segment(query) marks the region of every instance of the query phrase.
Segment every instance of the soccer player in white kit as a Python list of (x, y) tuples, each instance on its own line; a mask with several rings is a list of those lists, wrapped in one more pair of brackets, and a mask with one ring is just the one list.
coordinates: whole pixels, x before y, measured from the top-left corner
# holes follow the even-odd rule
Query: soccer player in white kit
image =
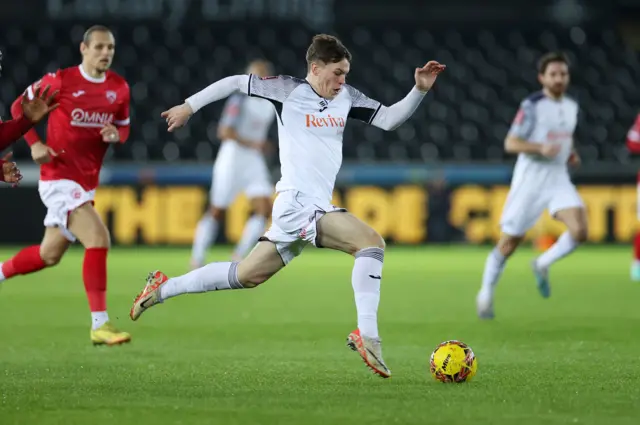
[(548, 271), (550, 266), (576, 249), (587, 237), (587, 218), (583, 202), (570, 178), (567, 165), (579, 165), (580, 159), (575, 150), (573, 137), (578, 118), (579, 105), (565, 94), (569, 81), (569, 61), (563, 53), (548, 53), (538, 61), (538, 78), (543, 88), (540, 92), (531, 95), (522, 102), (505, 141), (505, 150), (510, 153), (517, 153), (518, 157), (513, 173), (510, 190), (502, 212), (501, 225), (502, 234), (498, 243), (486, 260), (481, 289), (476, 298), (478, 317), (489, 320), (494, 317), (493, 301), (495, 288), (506, 262), (522, 241), (527, 231), (533, 227), (546, 208), (555, 219), (562, 221), (568, 227), (556, 243), (531, 263), (539, 291), (544, 298), (550, 297)]
[[(263, 234), (272, 208), (271, 199), (274, 189), (270, 179), (268, 168), (263, 154), (269, 130), (275, 118), (275, 109), (268, 100), (248, 96), (241, 93), (235, 93), (230, 96), (226, 102), (218, 128), (218, 137), (222, 143), (214, 164), (210, 198), (210, 209), (197, 224), (192, 251), (191, 264), (192, 269), (199, 268), (206, 264), (205, 259), (208, 248), (218, 235), (219, 225), (229, 206), (241, 191), (245, 193), (251, 204), (253, 214), (246, 223), (242, 236), (235, 249), (232, 259), (238, 261), (243, 258)], [(247, 69), (248, 74), (264, 77), (272, 73), (271, 63), (261, 60), (257, 60), (250, 63)]]
[(344, 83), (350, 68), (351, 54), (337, 38), (327, 35), (316, 35), (306, 53), (308, 71), (305, 79), (283, 76), (261, 78), (251, 75), (240, 75), (224, 78), (192, 96), (182, 105), (174, 107), (162, 114), (171, 131), (184, 125), (191, 115), (209, 103), (225, 98), (238, 89), (251, 96), (268, 99), (276, 107), (282, 176), (276, 187), (277, 197), (274, 203), (272, 225), (248, 256), (240, 262), (216, 262), (182, 276), (171, 278), (159, 271), (150, 273), (145, 287), (135, 300), (129, 316), (135, 321), (148, 308), (180, 294), (221, 290), (252, 288), (262, 284), (293, 260), (307, 244), (346, 252), (355, 257), (352, 279), (359, 327), (348, 336), (347, 345), (361, 356), (367, 366), (380, 376), (387, 378), (392, 374), (383, 360), (377, 321), (385, 242), (375, 230), (353, 215), (331, 204), (335, 180), (342, 163), (343, 131), (349, 118), (357, 119), (385, 130), (394, 130), (412, 115), (445, 66), (434, 61), (414, 70), (415, 85), (402, 100), (388, 107)]

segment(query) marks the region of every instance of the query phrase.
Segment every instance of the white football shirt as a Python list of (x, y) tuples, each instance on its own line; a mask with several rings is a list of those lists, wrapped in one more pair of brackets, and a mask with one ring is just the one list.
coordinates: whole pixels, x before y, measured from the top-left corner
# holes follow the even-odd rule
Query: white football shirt
[(247, 89), (250, 96), (268, 99), (274, 103), (278, 116), (278, 121), (281, 173), (281, 179), (276, 185), (276, 191), (297, 190), (307, 195), (324, 199), (331, 199), (337, 174), (342, 164), (342, 150), (343, 134), (348, 118), (354, 118), (370, 123), (381, 106), (380, 102), (370, 99), (352, 87), (345, 85), (339, 94), (332, 100), (328, 100), (318, 95), (306, 80), (285, 76), (262, 78), (251, 76)]
[(514, 136), (532, 143), (556, 143), (561, 145), (560, 152), (553, 158), (549, 159), (540, 155), (520, 153), (517, 160), (514, 173), (527, 173), (537, 170), (546, 172), (553, 171), (568, 172), (567, 162), (572, 150), (574, 133), (578, 120), (579, 106), (577, 102), (566, 95), (557, 100), (548, 97), (542, 92), (537, 92), (524, 99), (509, 131), (509, 136)]
[(269, 101), (257, 98), (252, 98), (246, 95), (239, 93), (235, 93), (228, 98), (222, 113), (219, 125), (233, 128), (241, 139), (251, 142), (257, 145), (263, 144), (267, 137), (270, 128), (275, 118), (275, 109)]

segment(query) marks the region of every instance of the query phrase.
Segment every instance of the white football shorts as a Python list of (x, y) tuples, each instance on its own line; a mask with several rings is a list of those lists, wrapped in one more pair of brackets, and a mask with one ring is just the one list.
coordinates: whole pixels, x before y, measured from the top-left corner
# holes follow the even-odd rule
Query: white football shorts
[(44, 227), (58, 227), (69, 241), (74, 242), (77, 238), (68, 230), (68, 219), (70, 214), (76, 209), (86, 203), (93, 203), (95, 196), (95, 190), (87, 191), (74, 181), (64, 180), (43, 181), (39, 181), (38, 185), (38, 189), (41, 199), (47, 210), (44, 222)]
[(272, 224), (260, 241), (270, 241), (274, 243), (285, 265), (291, 261), (300, 254), (306, 245), (311, 244), (318, 247), (316, 240), (317, 232), (317, 221), (327, 213), (340, 212), (346, 212), (346, 209), (334, 206), (328, 201), (308, 196), (294, 190), (288, 190), (279, 193), (275, 200), (272, 213)]
[(537, 180), (531, 176), (515, 181), (511, 187), (504, 206), (500, 223), (502, 232), (511, 236), (524, 236), (536, 223), (547, 208), (552, 218), (559, 211), (572, 208), (584, 208), (584, 204), (575, 186), (567, 175), (555, 178), (551, 184), (548, 179), (541, 179)]
[(233, 141), (224, 141), (221, 146), (214, 164), (210, 196), (210, 206), (227, 209), (240, 192), (244, 192), (247, 198), (271, 197), (274, 191), (274, 187), (270, 180), (269, 172), (264, 158), (261, 153), (239, 145)]

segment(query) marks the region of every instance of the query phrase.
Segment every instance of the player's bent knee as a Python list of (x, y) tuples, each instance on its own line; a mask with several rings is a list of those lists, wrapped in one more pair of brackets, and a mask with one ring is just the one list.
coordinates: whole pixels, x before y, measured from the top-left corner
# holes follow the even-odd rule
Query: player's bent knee
[(385, 249), (386, 245), (385, 241), (380, 234), (378, 234), (374, 229), (370, 228), (367, 231), (353, 247), (351, 254), (353, 255), (357, 252), (363, 249), (367, 248), (376, 247), (381, 249)]
[(110, 248), (111, 242), (109, 233), (106, 228), (102, 228), (85, 237), (83, 241), (81, 241), (86, 249), (93, 248)]
[(504, 257), (508, 257), (512, 255), (515, 251), (519, 245), (523, 237), (507, 235), (502, 235), (499, 241), (497, 246), (499, 251)]
[(211, 216), (217, 221), (222, 221), (225, 215), (225, 209), (220, 208), (216, 207), (211, 207), (210, 212)]
[(52, 267), (58, 264), (63, 256), (66, 250), (57, 249), (53, 248), (40, 247), (40, 256), (42, 260), (47, 267)]
[(582, 243), (586, 242), (588, 237), (588, 230), (587, 226), (584, 226), (580, 225), (582, 226), (578, 226), (575, 228), (570, 230), (570, 233), (575, 242)]

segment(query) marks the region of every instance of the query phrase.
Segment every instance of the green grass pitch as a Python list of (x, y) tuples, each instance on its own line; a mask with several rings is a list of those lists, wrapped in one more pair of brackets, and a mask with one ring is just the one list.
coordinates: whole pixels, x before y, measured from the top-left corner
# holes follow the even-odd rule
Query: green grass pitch
[[(109, 348), (94, 348), (89, 341), (89, 316), (81, 280), (82, 251), (73, 249), (57, 268), (3, 283), (0, 296), (0, 425), (238, 424), (321, 425), (344, 424), (583, 424), (640, 424), (640, 284), (628, 281), (630, 247), (585, 247), (552, 268), (552, 297), (546, 301), (538, 296), (528, 265), (534, 253), (523, 249), (510, 262), (498, 289), (495, 321), (483, 323), (476, 319), (474, 300), (489, 247), (430, 247), (426, 248), (389, 248), (386, 256), (379, 319), (385, 358), (394, 375), (387, 381), (370, 374), (356, 354), (345, 348), (345, 339), (356, 323), (350, 277), (353, 259), (343, 254), (310, 248), (271, 281), (258, 289), (182, 296), (152, 309), (135, 324), (127, 318), (132, 298), (141, 288), (147, 272), (159, 267), (171, 275), (184, 273), (190, 251), (182, 249), (113, 249), (109, 263), (110, 316), (118, 326), (133, 333), (132, 345)], [(479, 361), (478, 373), (471, 383), (456, 385), (436, 383), (428, 373), (428, 355), (439, 342), (449, 339), (462, 339), (474, 349)], [(222, 248), (212, 252), (211, 258), (228, 259), (229, 249)], [(14, 251), (1, 249), (0, 256), (6, 259)]]

